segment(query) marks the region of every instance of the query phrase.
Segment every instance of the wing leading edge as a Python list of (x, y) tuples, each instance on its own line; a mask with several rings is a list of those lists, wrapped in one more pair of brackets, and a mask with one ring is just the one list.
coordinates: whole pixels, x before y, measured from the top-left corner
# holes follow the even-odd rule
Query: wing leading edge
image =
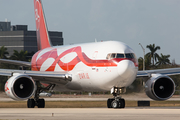
[(180, 68), (169, 68), (167, 69), (162, 69), (152, 70), (138, 71), (137, 76), (138, 77), (150, 77), (152, 73), (153, 74), (160, 74), (169, 76), (172, 75), (179, 75), (180, 73)]
[(29, 76), (33, 78), (34, 81), (39, 81), (50, 84), (65, 84), (71, 81), (72, 79), (72, 75), (67, 73), (68, 72), (46, 72), (38, 71), (22, 70), (16, 70), (4, 69), (0, 69), (0, 75), (3, 76), (9, 76), (9, 77), (14, 75), (15, 74), (24, 74)]
[(10, 64), (23, 66), (27, 67), (31, 67), (31, 62), (28, 62), (15, 60), (1, 59), (0, 58), (0, 63), (5, 63)]

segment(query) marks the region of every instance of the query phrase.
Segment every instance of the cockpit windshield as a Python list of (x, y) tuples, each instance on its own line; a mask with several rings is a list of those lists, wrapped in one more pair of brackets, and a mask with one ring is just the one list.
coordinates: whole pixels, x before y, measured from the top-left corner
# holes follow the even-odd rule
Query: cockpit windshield
[(116, 59), (117, 58), (124, 58), (124, 54), (117, 53)]
[(135, 58), (135, 57), (134, 53), (124, 53), (126, 54), (122, 53), (109, 53), (106, 58), (108, 59), (119, 58), (126, 58), (131, 59)]
[(126, 55), (126, 58), (134, 58), (134, 54), (133, 53), (124, 54)]

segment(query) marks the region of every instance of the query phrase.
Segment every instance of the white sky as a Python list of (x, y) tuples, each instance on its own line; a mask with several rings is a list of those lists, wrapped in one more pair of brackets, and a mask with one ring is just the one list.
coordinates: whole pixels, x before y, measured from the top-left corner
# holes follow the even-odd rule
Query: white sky
[[(95, 38), (99, 41), (115, 40), (123, 42), (129, 45), (135, 52), (138, 57), (143, 56), (143, 52), (139, 44), (140, 43), (144, 46), (155, 43), (155, 45), (159, 45), (162, 49), (157, 53), (169, 54), (171, 55), (170, 60), (175, 59), (176, 63), (180, 64), (180, 53), (179, 55), (180, 47), (180, 0), (42, 0), (49, 31), (62, 31), (65, 44), (77, 43), (88, 42), (94, 42)], [(5, 21), (6, 18), (13, 25), (28, 25), (28, 30), (35, 30), (34, 5), (33, 0), (0, 0), (0, 21)], [(148, 48), (145, 53), (149, 52)]]

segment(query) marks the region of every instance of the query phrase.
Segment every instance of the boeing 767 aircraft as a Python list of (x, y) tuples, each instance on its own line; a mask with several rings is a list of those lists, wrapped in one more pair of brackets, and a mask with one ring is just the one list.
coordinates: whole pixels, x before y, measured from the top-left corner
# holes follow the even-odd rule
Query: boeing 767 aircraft
[[(173, 75), (180, 74), (180, 68), (170, 69), (152, 70), (142, 71), (138, 71), (138, 62), (135, 54), (133, 50), (127, 45), (121, 42), (117, 41), (97, 42), (72, 45), (52, 46), (51, 41), (50, 41), (42, 7), (42, 3), (41, 0), (34, 0), (34, 6), (36, 26), (37, 36), (38, 52), (34, 54), (31, 62), (24, 62), (20, 61), (8, 60), (1, 59), (0, 62), (12, 64), (22, 65), (31, 67), (31, 71), (25, 70), (14, 70), (0, 69), (0, 75), (9, 77), (5, 85), (5, 91), (7, 95), (11, 98), (15, 100), (27, 100), (28, 98), (27, 104), (28, 108), (33, 108), (37, 105), (40, 109), (45, 107), (45, 103), (44, 99), (39, 99), (40, 93), (45, 90), (66, 91), (111, 91), (113, 97), (107, 100), (107, 108), (125, 108), (125, 100), (119, 96), (137, 77), (142, 77), (146, 78), (145, 85), (146, 94), (153, 100), (166, 100), (172, 97), (175, 91), (175, 82), (167, 75)], [(46, 87), (42, 87), (42, 84), (46, 84)]]

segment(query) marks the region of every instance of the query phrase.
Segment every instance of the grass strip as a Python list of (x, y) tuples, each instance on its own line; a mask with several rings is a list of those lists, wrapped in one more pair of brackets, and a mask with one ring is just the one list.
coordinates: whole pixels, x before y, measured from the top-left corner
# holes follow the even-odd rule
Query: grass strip
[[(107, 102), (105, 101), (46, 101), (46, 103), (45, 107), (48, 108), (96, 108), (107, 107)], [(4, 102), (0, 102), (0, 108), (27, 108), (27, 102), (25, 101), (14, 101), (6, 102), (2, 101)], [(180, 107), (180, 101), (150, 101), (150, 106), (153, 107)], [(126, 101), (126, 107), (137, 107), (137, 101)]]

